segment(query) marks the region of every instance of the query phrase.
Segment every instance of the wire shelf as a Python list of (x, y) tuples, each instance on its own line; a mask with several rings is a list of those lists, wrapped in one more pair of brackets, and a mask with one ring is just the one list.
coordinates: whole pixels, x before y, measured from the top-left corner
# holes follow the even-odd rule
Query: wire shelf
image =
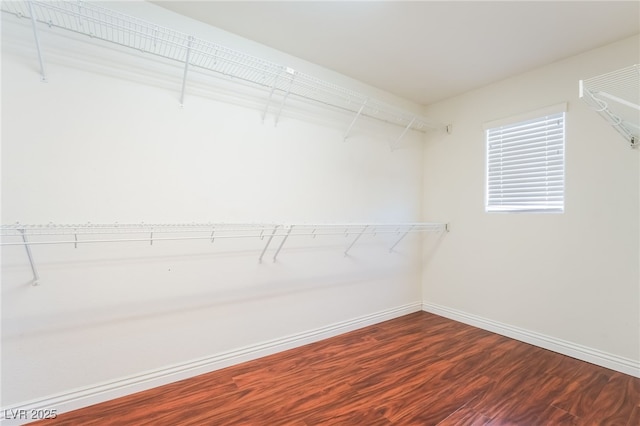
[(371, 118), (421, 132), (446, 128), (442, 124), (369, 96), (337, 85), (287, 67), (240, 52), (218, 44), (201, 39), (96, 5), (90, 2), (57, 0), (59, 1), (12, 1), (2, 2), (2, 10), (20, 17), (28, 17), (35, 22), (43, 23), (50, 27), (63, 29), (158, 56), (185, 64), (185, 81), (187, 68), (191, 66), (244, 81), (269, 92), (269, 103), (275, 92), (284, 100), (291, 95), (353, 113), (359, 116)]
[(82, 244), (143, 242), (151, 245), (159, 241), (198, 240), (207, 240), (212, 243), (217, 239), (237, 238), (252, 238), (264, 241), (264, 246), (258, 260), (261, 263), (271, 244), (275, 240), (280, 241), (271, 259), (275, 262), (286, 241), (291, 237), (300, 237), (315, 238), (321, 236), (338, 236), (351, 237), (351, 242), (344, 252), (345, 257), (363, 235), (377, 236), (379, 234), (395, 234), (395, 242), (389, 249), (390, 253), (408, 234), (449, 231), (449, 226), (444, 223), (421, 223), (396, 223), (322, 224), (258, 224), (202, 223), (180, 224), (69, 224), (63, 225), (50, 223), (50, 224), (24, 225), (19, 223), (0, 226), (0, 246), (24, 246), (33, 275), (32, 285), (38, 285), (40, 278), (31, 249), (32, 246), (45, 245), (72, 245), (76, 248)]
[(633, 147), (637, 147), (640, 141), (640, 63), (625, 68), (584, 80), (580, 80), (580, 97), (609, 122)]
[[(282, 224), (268, 223), (264, 224), (218, 223), (166, 224), (58, 224), (46, 224), (30, 225), (18, 224), (0, 225), (0, 245), (25, 245), (24, 241), (4, 241), (10, 237), (29, 237), (29, 245), (48, 244), (74, 244), (95, 242), (112, 242), (161, 240), (163, 235), (170, 235), (169, 239), (175, 240), (186, 239), (237, 238), (253, 237), (263, 238), (267, 232), (277, 237), (286, 236), (354, 235), (362, 232), (366, 235), (436, 232), (446, 229), (446, 223), (396, 223), (384, 224), (378, 223), (310, 224), (306, 223), (290, 224)], [(123, 234), (130, 236), (125, 239), (120, 239)], [(138, 234), (146, 236), (137, 238)], [(93, 237), (100, 236), (99, 241)], [(89, 237), (83, 241), (81, 237)]]

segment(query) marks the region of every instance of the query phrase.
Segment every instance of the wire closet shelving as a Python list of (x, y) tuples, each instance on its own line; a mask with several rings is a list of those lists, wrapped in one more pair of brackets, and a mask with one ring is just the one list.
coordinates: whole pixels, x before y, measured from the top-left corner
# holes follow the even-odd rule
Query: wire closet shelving
[(630, 143), (631, 147), (637, 147), (640, 141), (640, 63), (608, 73), (580, 81), (579, 85), (580, 97), (605, 119)]
[(435, 223), (419, 222), (415, 223), (307, 224), (240, 224), (218, 223), (184, 224), (52, 224), (30, 225), (17, 224), (0, 226), (0, 246), (24, 246), (33, 275), (33, 284), (37, 285), (40, 278), (30, 246), (45, 245), (72, 245), (76, 248), (83, 244), (118, 243), (129, 243), (136, 242), (147, 243), (151, 246), (156, 242), (187, 240), (201, 240), (212, 243), (217, 239), (238, 239), (243, 238), (258, 239), (265, 242), (258, 260), (261, 264), (270, 246), (277, 243), (272, 259), (274, 263), (286, 242), (290, 237), (301, 237), (314, 238), (324, 236), (340, 236), (351, 237), (349, 245), (344, 250), (345, 257), (363, 235), (391, 234), (396, 236), (395, 241), (389, 248), (390, 253), (408, 234), (449, 231), (448, 223)]
[(438, 129), (448, 129), (443, 124), (353, 90), (348, 89), (286, 66), (274, 63), (171, 29), (84, 1), (39, 1), (23, 0), (2, 2), (2, 10), (17, 16), (31, 19), (41, 69), (42, 79), (46, 81), (46, 71), (40, 46), (37, 23), (78, 33), (181, 63), (184, 65), (180, 103), (183, 104), (189, 68), (194, 67), (211, 72), (216, 75), (230, 77), (264, 90), (267, 99), (262, 112), (263, 121), (273, 103), (276, 123), (288, 97), (293, 96), (355, 114), (343, 137), (347, 138), (355, 122), (362, 116), (399, 126), (403, 129), (396, 143), (410, 130), (422, 132)]

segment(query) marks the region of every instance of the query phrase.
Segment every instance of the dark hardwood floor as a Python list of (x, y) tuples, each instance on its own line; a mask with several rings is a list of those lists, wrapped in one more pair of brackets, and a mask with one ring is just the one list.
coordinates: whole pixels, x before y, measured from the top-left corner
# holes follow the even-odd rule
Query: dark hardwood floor
[(640, 379), (577, 360), (428, 313), (418, 312), (306, 346), (61, 415), (39, 423), (49, 425), (288, 425), (297, 426), (324, 425), (605, 425), (640, 426)]

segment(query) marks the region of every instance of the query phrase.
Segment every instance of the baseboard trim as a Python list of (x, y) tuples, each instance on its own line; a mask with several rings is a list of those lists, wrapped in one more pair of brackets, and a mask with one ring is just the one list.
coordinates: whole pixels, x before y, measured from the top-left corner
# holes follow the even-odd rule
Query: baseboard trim
[(35, 410), (55, 410), (59, 414), (67, 412), (188, 378), (304, 345), (335, 336), (364, 327), (422, 310), (422, 302), (415, 302), (312, 330), (206, 357), (94, 385), (75, 389), (70, 391), (9, 406), (2, 408), (0, 420), (5, 425), (24, 423), (25, 419), (15, 422), (5, 417), (9, 414), (22, 413), (30, 413)]
[(564, 340), (492, 320), (436, 304), (424, 302), (422, 310), (441, 316), (524, 342), (565, 355), (636, 377), (640, 377), (640, 362), (601, 351)]

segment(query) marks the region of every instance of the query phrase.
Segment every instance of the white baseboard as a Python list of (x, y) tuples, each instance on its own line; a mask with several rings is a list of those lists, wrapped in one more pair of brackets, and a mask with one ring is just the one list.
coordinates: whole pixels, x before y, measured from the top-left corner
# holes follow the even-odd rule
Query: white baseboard
[[(206, 373), (332, 337), (367, 326), (422, 310), (420, 301), (304, 332), (191, 361), (114, 380), (72, 390), (62, 393), (1, 408), (0, 419), (3, 425), (23, 424), (35, 419), (29, 416), (42, 410), (53, 410), (60, 414), (167, 384)], [(19, 416), (28, 416), (20, 419)]]
[(530, 344), (581, 360), (636, 377), (640, 377), (640, 362), (608, 353), (553, 337), (495, 321), (450, 308), (427, 302), (423, 302), (423, 310), (441, 316), (467, 324)]

